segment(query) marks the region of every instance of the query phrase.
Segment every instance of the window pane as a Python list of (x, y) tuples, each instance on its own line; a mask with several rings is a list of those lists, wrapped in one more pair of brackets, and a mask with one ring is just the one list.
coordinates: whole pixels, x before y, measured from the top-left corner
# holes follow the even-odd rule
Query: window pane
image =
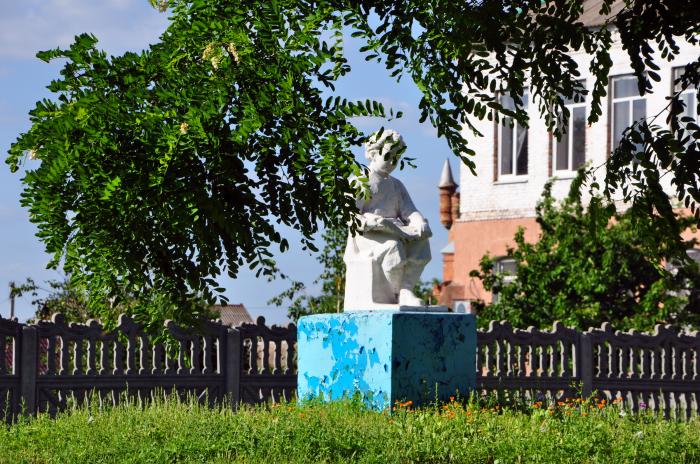
[(515, 261), (513, 260), (507, 260), (502, 263), (502, 272), (511, 275), (516, 275), (517, 271), (517, 265)]
[(528, 170), (528, 137), (527, 128), (517, 125), (517, 141), (516, 164), (516, 174), (519, 175), (527, 174)]
[(626, 76), (622, 77), (618, 77), (613, 79), (613, 98), (619, 98), (639, 96), (639, 90), (637, 84), (637, 78), (633, 76)]
[(500, 96), (500, 102), (503, 107), (510, 110), (514, 110), (515, 109), (515, 105), (513, 100), (511, 96), (509, 95), (505, 94)]
[(690, 93), (689, 95), (687, 109), (688, 107), (687, 113), (692, 117), (696, 119), (697, 119), (697, 93)]
[(683, 67), (677, 67), (673, 69), (673, 73), (672, 77), (674, 84), (674, 91), (676, 92), (680, 91), (682, 87), (681, 85), (676, 83), (676, 82), (685, 72), (685, 68)]
[[(516, 174), (523, 175), (528, 173), (528, 128), (518, 125), (517, 138), (517, 146), (518, 150), (516, 154)], [(527, 111), (529, 103), (529, 90), (525, 89), (522, 99), (523, 109)]]
[(613, 105), (613, 147), (612, 145), (613, 150), (617, 148), (622, 138), (622, 132), (630, 125), (629, 110), (630, 102), (618, 102)]
[(585, 161), (585, 147), (586, 125), (586, 111), (585, 107), (579, 107), (573, 109), (572, 116), (572, 164), (571, 169), (574, 170), (580, 167)]
[(684, 112), (682, 116), (688, 116), (694, 118), (696, 117), (696, 107), (695, 98), (696, 96), (694, 92), (686, 92), (680, 95), (680, 99), (684, 102), (685, 106)]
[(496, 269), (498, 274), (516, 275), (517, 271), (517, 264), (515, 260), (510, 258), (503, 258), (497, 262), (497, 265)]
[(695, 261), (699, 263), (700, 263), (700, 249), (688, 249), (687, 252), (688, 256)]
[(562, 135), (560, 140), (556, 144), (556, 157), (555, 170), (569, 170), (568, 162), (569, 156), (568, 150), (569, 142), (568, 135), (568, 131), (565, 131)]
[(632, 118), (633, 122), (637, 122), (643, 119), (646, 119), (646, 100), (644, 99), (633, 100)]
[(513, 174), (513, 168), (512, 155), (513, 151), (513, 135), (514, 129), (512, 126), (513, 119), (509, 118), (503, 118), (501, 127), (500, 154), (500, 173), (503, 175)]

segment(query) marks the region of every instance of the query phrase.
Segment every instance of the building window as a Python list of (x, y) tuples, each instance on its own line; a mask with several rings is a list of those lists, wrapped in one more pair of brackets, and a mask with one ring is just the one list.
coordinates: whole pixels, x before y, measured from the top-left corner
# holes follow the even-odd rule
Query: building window
[[(685, 103), (685, 108), (684, 113), (679, 117), (690, 117), (696, 120), (698, 119), (697, 108), (697, 89), (690, 87), (682, 91), (679, 98)], [(685, 72), (685, 66), (673, 68), (674, 93), (682, 90), (681, 84), (676, 82)]]
[[(565, 98), (564, 102), (569, 114), (568, 121), (562, 131), (561, 139), (557, 141), (555, 151), (555, 159), (554, 166), (556, 171), (574, 171), (584, 164), (585, 158), (586, 118), (586, 101), (585, 94), (578, 94), (571, 98)], [(563, 117), (560, 115), (558, 120), (563, 121)], [(581, 84), (585, 89), (585, 80)]]
[(612, 115), (611, 119), (612, 123), (612, 150), (616, 149), (622, 139), (623, 132), (635, 122), (646, 118), (646, 99), (640, 95), (637, 83), (637, 78), (633, 75), (625, 75), (612, 78)]
[[(503, 287), (511, 284), (517, 279), (517, 263), (515, 259), (508, 257), (497, 259), (494, 266), (494, 274), (502, 276)], [(492, 303), (497, 303), (499, 295), (498, 290), (494, 288), (492, 294)]]
[[(527, 128), (519, 124), (511, 117), (506, 116), (501, 119), (498, 144), (499, 150), (498, 156), (499, 162), (499, 174), (502, 176), (521, 175), (527, 175), (528, 171), (528, 137)], [(502, 94), (499, 99), (501, 105), (505, 108), (514, 111), (516, 107), (513, 98), (507, 94)], [(526, 90), (522, 98), (522, 109), (527, 110), (528, 106), (528, 93)]]

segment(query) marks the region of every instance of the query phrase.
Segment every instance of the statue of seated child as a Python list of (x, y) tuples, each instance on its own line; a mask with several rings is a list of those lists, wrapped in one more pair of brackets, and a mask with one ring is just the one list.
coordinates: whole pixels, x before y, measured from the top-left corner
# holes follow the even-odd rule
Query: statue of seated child
[(373, 135), (366, 145), (365, 155), (369, 162), (368, 183), (368, 196), (356, 199), (360, 217), (360, 226), (357, 234), (349, 236), (344, 258), (347, 268), (345, 302), (345, 310), (371, 310), (375, 304), (397, 304), (401, 306), (424, 306), (421, 301), (412, 291), (431, 256), (428, 239), (432, 234), (427, 221), (416, 209), (404, 185), (390, 174), (396, 167), (405, 145), (401, 135), (392, 130), (384, 130), (379, 137)]

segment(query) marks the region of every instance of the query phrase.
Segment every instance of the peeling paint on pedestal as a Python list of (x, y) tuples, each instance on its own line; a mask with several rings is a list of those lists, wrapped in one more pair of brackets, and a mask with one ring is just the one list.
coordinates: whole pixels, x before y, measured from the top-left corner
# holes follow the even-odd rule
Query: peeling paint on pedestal
[(319, 398), (333, 400), (359, 393), (367, 405), (377, 409), (385, 409), (396, 401), (409, 399), (418, 404), (447, 399), (456, 393), (467, 395), (475, 386), (476, 329), (474, 315), (447, 313), (411, 313), (388, 311), (364, 311), (335, 314), (326, 314), (301, 317), (298, 326), (298, 395), (300, 399)]

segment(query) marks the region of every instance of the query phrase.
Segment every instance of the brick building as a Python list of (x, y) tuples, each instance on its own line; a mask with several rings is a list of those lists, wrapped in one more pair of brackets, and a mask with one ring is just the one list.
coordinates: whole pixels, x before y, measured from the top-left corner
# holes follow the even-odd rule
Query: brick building
[[(603, 164), (618, 141), (623, 130), (636, 120), (663, 112), (675, 78), (682, 72), (685, 65), (699, 59), (700, 47), (680, 42), (680, 52), (673, 63), (658, 59), (660, 82), (653, 82), (653, 93), (640, 97), (628, 57), (613, 29), (614, 43), (610, 51), (613, 62), (607, 96), (602, 99), (603, 113), (595, 125), (587, 126), (586, 121), (590, 107), (589, 96), (582, 101), (569, 103), (570, 117), (567, 133), (560, 142), (549, 133), (536, 105), (529, 101), (529, 129), (510, 124), (507, 117), (501, 123), (485, 120), (476, 122), (477, 128), (483, 136), (473, 140), (477, 176), (473, 176), (465, 165), (459, 167), (460, 193), (447, 160), (439, 183), (441, 223), (448, 228), (448, 244), (442, 249), (443, 269), (443, 282), (437, 290), (439, 302), (455, 309), (468, 308), (468, 302), (478, 299), (491, 302), (493, 296), (482, 287), (479, 280), (469, 277), (469, 271), (478, 268), (479, 261), (484, 254), (502, 258), (498, 263), (496, 271), (513, 270), (514, 263), (505, 258), (507, 247), (514, 245), (513, 237), (518, 227), (524, 227), (526, 240), (535, 242), (539, 233), (535, 219), (535, 206), (547, 181), (554, 177), (553, 194), (560, 199), (566, 195), (576, 170), (582, 163), (590, 161), (595, 167)], [(601, 0), (586, 0), (581, 21), (592, 27), (603, 25), (605, 18), (598, 16)], [(578, 63), (583, 85), (591, 93), (594, 79), (589, 73), (590, 56), (582, 52), (574, 52), (570, 55)], [(697, 91), (685, 93), (688, 114), (694, 117)], [(499, 96), (503, 105), (513, 101), (506, 93)], [(618, 2), (612, 10), (613, 15), (622, 8), (624, 2)], [(596, 177), (602, 179), (605, 173), (600, 170)], [(474, 138), (471, 132), (464, 132), (465, 137)]]

